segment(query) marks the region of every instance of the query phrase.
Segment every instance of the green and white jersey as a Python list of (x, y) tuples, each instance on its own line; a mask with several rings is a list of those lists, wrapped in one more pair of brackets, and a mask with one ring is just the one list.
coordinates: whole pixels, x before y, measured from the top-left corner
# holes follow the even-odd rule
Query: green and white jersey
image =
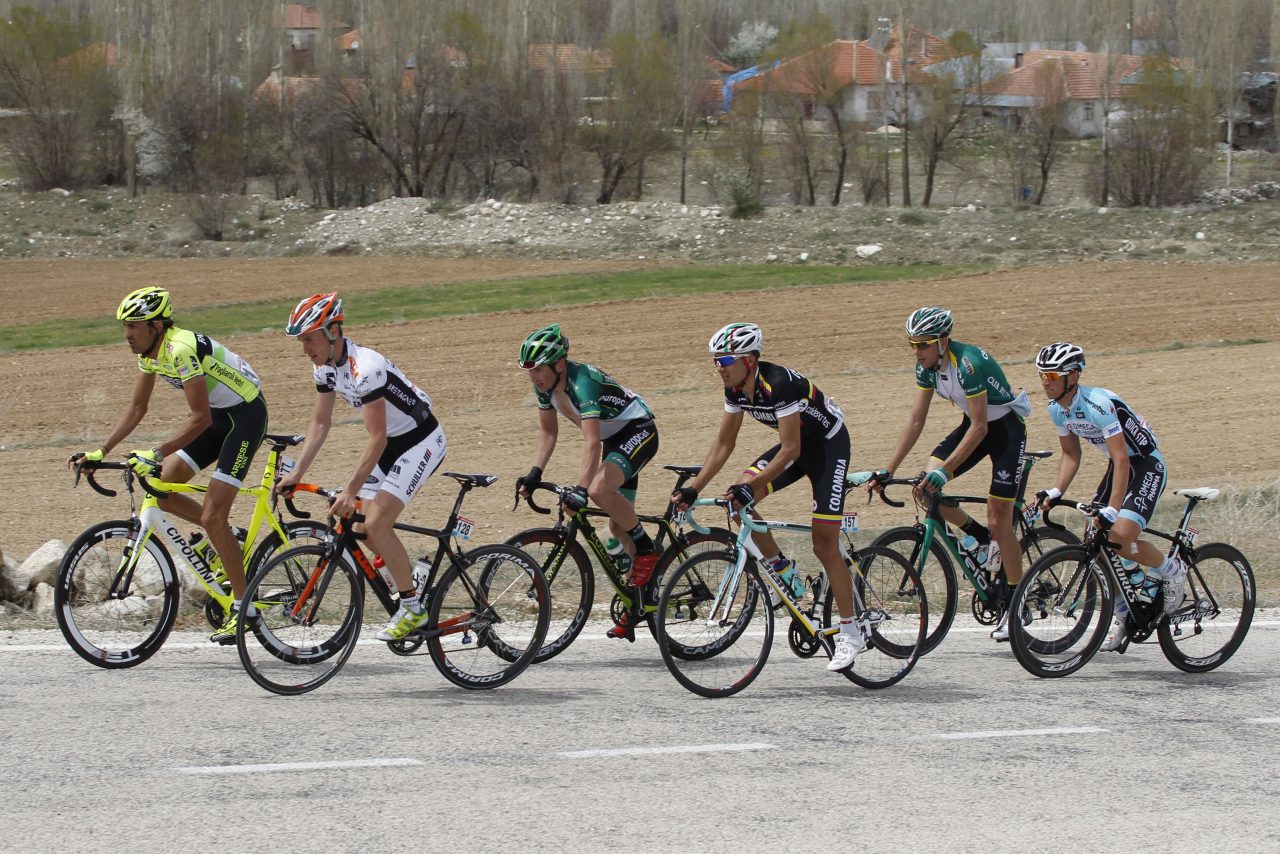
[(931, 389), (969, 414), (969, 399), (984, 393), (987, 395), (987, 422), (997, 420), (1012, 411), (1024, 419), (1030, 412), (1030, 402), (1025, 393), (1014, 395), (1000, 365), (987, 353), (979, 347), (952, 340), (939, 370), (928, 370), (916, 364), (916, 385), (922, 389)]
[[(632, 420), (652, 418), (652, 414), (640, 396), (616, 382), (610, 375), (591, 365), (566, 360), (565, 396), (535, 390), (538, 408), (542, 410), (555, 410), (576, 422), (586, 419), (600, 419), (600, 438), (610, 437)], [(563, 401), (566, 396), (573, 411), (565, 411)]]
[(180, 389), (187, 382), (203, 376), (208, 392), (211, 409), (227, 409), (255, 399), (260, 395), (260, 379), (246, 361), (208, 336), (174, 326), (166, 330), (155, 359), (138, 356), (138, 366), (141, 371), (158, 375), (175, 388)]

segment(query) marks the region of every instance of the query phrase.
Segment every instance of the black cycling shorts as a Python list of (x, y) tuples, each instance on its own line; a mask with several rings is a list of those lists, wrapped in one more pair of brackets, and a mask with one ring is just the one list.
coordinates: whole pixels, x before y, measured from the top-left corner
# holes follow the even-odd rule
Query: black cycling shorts
[(633, 494), (638, 485), (638, 474), (643, 467), (656, 456), (659, 444), (658, 432), (653, 418), (631, 420), (621, 429), (608, 438), (602, 439), (601, 459), (605, 462), (611, 462), (621, 468), (626, 479), (620, 490), (630, 490)]
[[(1018, 497), (1022, 476), (1026, 438), (1025, 423), (1015, 414), (1011, 412), (994, 421), (989, 422), (987, 434), (972, 454), (955, 469), (951, 476), (957, 477), (967, 472), (984, 458), (990, 458), (992, 465), (992, 475), (989, 488), (989, 497), (1013, 501)], [(939, 460), (945, 460), (958, 446), (971, 425), (971, 419), (966, 415), (958, 427), (945, 437), (933, 451), (932, 456)]]
[[(848, 469), (851, 445), (847, 428), (842, 425), (837, 432), (828, 438), (802, 445), (800, 455), (787, 466), (780, 475), (768, 484), (768, 494), (776, 493), (806, 476), (810, 480), (813, 498), (812, 521), (816, 524), (838, 524), (842, 523), (845, 492), (845, 478)], [(747, 471), (756, 475), (771, 462), (782, 447), (778, 444), (760, 456)]]
[[(1156, 505), (1164, 490), (1167, 478), (1165, 463), (1161, 455), (1142, 457), (1129, 457), (1130, 470), (1127, 488), (1119, 514), (1120, 518), (1127, 518), (1136, 523), (1143, 529), (1149, 524)], [(1108, 460), (1108, 466), (1094, 498), (1094, 502), (1109, 503), (1111, 494), (1114, 464)]]
[(265, 435), (268, 421), (267, 408), (263, 397), (260, 393), (255, 399), (226, 409), (211, 409), (212, 423), (208, 428), (178, 452), (195, 472), (201, 471), (216, 459), (217, 465), (211, 479), (224, 481), (239, 488), (243, 486), (243, 479)]

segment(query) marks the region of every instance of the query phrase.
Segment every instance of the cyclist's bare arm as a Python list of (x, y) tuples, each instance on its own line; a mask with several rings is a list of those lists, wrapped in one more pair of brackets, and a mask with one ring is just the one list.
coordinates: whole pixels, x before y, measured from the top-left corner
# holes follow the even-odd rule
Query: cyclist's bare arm
[(736, 439), (743, 421), (744, 412), (724, 412), (717, 435), (699, 473), (688, 486), (701, 492), (719, 472), (732, 454), (736, 446)]
[(151, 396), (155, 386), (156, 374), (141, 373), (135, 382), (129, 404), (118, 420), (114, 429), (102, 446), (104, 453), (109, 452), (131, 434), (147, 413)]
[[(934, 393), (932, 389), (918, 389), (918, 393), (907, 419), (900, 433), (897, 445), (889, 461), (887, 470), (895, 473), (919, 439), (925, 425)], [(879, 491), (883, 488), (875, 480), (868, 482), (867, 489)]]
[(287, 495), (291, 493), (296, 485), (301, 482), (306, 472), (324, 444), (331, 429), (336, 396), (335, 392), (317, 392), (312, 415), (301, 452), (293, 470), (282, 478), (276, 486), (277, 490)]
[[(541, 471), (546, 468), (557, 444), (558, 436), (558, 415), (555, 409), (538, 409), (539, 427), (535, 450), (534, 467)], [(517, 493), (522, 496), (527, 495), (529, 491), (523, 483), (517, 483)]]
[(585, 486), (589, 485), (596, 475), (601, 463), (601, 456), (602, 444), (600, 436), (600, 422), (598, 418), (582, 418), (581, 423), (581, 429), (584, 440), (584, 447), (580, 475), (576, 483)]
[(781, 474), (790, 463), (799, 458), (801, 447), (801, 415), (797, 412), (778, 419), (778, 430), (781, 447), (778, 452), (764, 469), (753, 477), (743, 479), (752, 485), (758, 500), (763, 497), (763, 493), (768, 484)]
[(969, 406), (968, 414), (970, 425), (959, 443), (946, 460), (942, 460), (942, 466), (950, 477), (954, 474), (956, 468), (971, 456), (987, 435), (988, 430), (987, 411), (988, 396), (984, 390), (982, 393), (967, 398)]
[[(1069, 487), (1078, 471), (1081, 463), (1082, 447), (1079, 437), (1074, 434), (1059, 437), (1062, 454), (1059, 464), (1055, 487), (1060, 494), (1064, 494)], [(1052, 507), (1051, 499), (1045, 499), (1041, 504), (1041, 509), (1046, 512)]]

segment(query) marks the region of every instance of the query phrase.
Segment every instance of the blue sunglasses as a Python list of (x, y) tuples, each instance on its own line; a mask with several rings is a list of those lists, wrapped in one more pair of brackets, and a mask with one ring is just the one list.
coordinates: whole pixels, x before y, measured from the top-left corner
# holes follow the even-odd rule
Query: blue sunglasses
[(738, 360), (745, 357), (742, 355), (724, 355), (712, 357), (714, 364), (720, 367), (728, 367)]

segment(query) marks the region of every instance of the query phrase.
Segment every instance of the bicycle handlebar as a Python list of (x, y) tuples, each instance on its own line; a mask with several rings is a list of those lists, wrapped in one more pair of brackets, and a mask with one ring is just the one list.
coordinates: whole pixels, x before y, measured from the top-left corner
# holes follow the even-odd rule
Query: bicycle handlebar
[[(901, 508), (905, 506), (905, 502), (891, 499), (885, 494), (883, 487), (890, 485), (908, 485), (913, 487), (919, 483), (922, 477), (918, 476), (913, 478), (891, 478), (878, 481), (883, 488), (872, 493), (879, 496), (882, 502), (892, 507)], [(846, 477), (846, 481), (853, 487), (862, 486), (873, 481), (877, 473), (873, 471), (861, 471), (850, 473)], [(868, 504), (872, 497), (868, 495)]]
[(130, 467), (125, 463), (107, 462), (89, 463), (82, 460), (74, 465), (75, 479), (74, 486), (78, 486), (80, 479), (82, 475), (92, 488), (98, 493), (108, 497), (115, 497), (119, 492), (102, 486), (95, 480), (94, 473), (98, 470), (117, 470), (130, 471)]
[[(538, 513), (544, 515), (550, 515), (553, 510), (538, 505), (533, 499), (533, 494), (538, 490), (542, 490), (555, 493), (558, 497), (563, 494), (564, 488), (550, 482), (545, 481), (541, 481), (525, 493), (523, 497), (525, 502), (529, 508)], [(516, 499), (512, 509), (514, 510), (518, 505), (521, 497), (517, 487)]]
[[(696, 522), (693, 515), (695, 508), (702, 506), (718, 506), (731, 511), (732, 503), (729, 499), (718, 498), (699, 498), (689, 505), (685, 513), (686, 523), (694, 530), (700, 533), (707, 533), (708, 529)], [(748, 503), (736, 512), (741, 527), (756, 533), (765, 533), (769, 531), (768, 525), (757, 521), (745, 512), (753, 505)]]

